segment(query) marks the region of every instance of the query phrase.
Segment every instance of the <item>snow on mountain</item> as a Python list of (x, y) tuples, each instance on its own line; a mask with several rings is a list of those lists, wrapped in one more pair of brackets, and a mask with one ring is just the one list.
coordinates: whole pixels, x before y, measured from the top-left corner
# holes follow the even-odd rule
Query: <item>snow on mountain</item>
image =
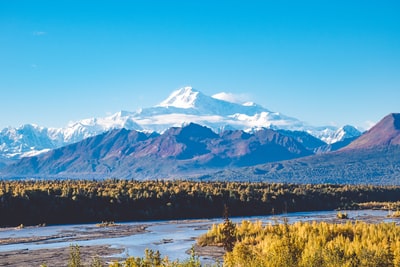
[(336, 131), (334, 136), (333, 137), (331, 142), (329, 143), (333, 143), (344, 140), (345, 139), (357, 137), (361, 135), (361, 132), (354, 127), (350, 125), (346, 125), (342, 127), (341, 127)]
[(136, 123), (132, 117), (133, 113), (125, 111), (120, 111), (110, 116), (102, 118), (92, 118), (70, 123), (67, 127), (61, 130), (63, 137), (64, 142), (68, 143), (72, 143), (80, 141), (85, 138), (93, 136), (104, 132), (113, 129), (121, 128), (141, 130), (143, 129)]
[(161, 102), (158, 106), (161, 107), (171, 107), (169, 106), (180, 108), (193, 108), (195, 107), (195, 103), (198, 98), (199, 91), (195, 91), (190, 87), (185, 87), (183, 88), (175, 91), (165, 100)]
[(181, 126), (191, 122), (206, 126), (218, 132), (228, 129), (239, 129), (251, 132), (261, 128), (282, 129), (296, 131), (305, 131), (329, 144), (343, 139), (349, 136), (356, 136), (362, 134), (352, 126), (347, 126), (340, 128), (330, 126), (326, 127), (313, 127), (295, 118), (289, 117), (277, 112), (273, 112), (261, 106), (251, 102), (241, 102), (231, 94), (225, 93), (220, 93), (213, 96), (208, 96), (190, 87), (185, 87), (171, 93), (166, 99), (157, 105), (147, 108), (143, 108), (135, 112), (121, 111), (103, 118), (90, 118), (68, 124), (65, 128), (46, 128), (33, 125), (26, 125), (16, 128), (5, 128), (0, 133), (0, 156), (7, 158), (18, 158), (35, 154), (76, 142), (112, 129), (125, 128), (129, 130), (150, 131), (163, 132), (173, 126)]
[(7, 158), (18, 158), (31, 156), (39, 154), (55, 148), (61, 147), (68, 144), (78, 142), (88, 137), (94, 136), (115, 128), (125, 128), (141, 130), (143, 129), (134, 122), (130, 112), (121, 111), (113, 115), (103, 118), (92, 118), (70, 123), (66, 128), (47, 128), (34, 125), (25, 125), (15, 128), (5, 128), (0, 133), (0, 156)]
[(317, 127), (313, 129), (311, 127), (307, 130), (306, 131), (310, 134), (318, 138), (328, 144), (332, 144), (341, 141), (345, 140), (345, 139), (357, 137), (361, 135), (361, 132), (354, 127), (349, 125), (345, 125), (345, 126), (339, 128), (332, 126), (321, 127)]
[(248, 102), (241, 104), (236, 102), (231, 102), (222, 99), (229, 99), (226, 93), (218, 94), (211, 97), (204, 94), (190, 87), (186, 87), (175, 91), (164, 101), (152, 108), (146, 108), (141, 110), (135, 114), (132, 114), (138, 124), (149, 130), (160, 131), (164, 130), (172, 126), (180, 126), (184, 123), (193, 122), (207, 126), (218, 132), (231, 126), (235, 129), (243, 129), (249, 131), (259, 128), (265, 127), (270, 128), (278, 128), (284, 126), (297, 128), (303, 125), (303, 123), (294, 118), (288, 117), (278, 113), (272, 112), (265, 108), (256, 104)]
[(245, 103), (251, 103), (246, 105), (250, 105), (255, 104), (251, 102), (247, 102), (243, 101), (242, 97), (230, 93), (222, 92), (221, 92), (213, 95), (212, 94), (212, 98), (213, 98), (229, 102), (234, 103), (241, 104), (245, 105)]
[(240, 114), (253, 115), (260, 112), (271, 112), (268, 110), (255, 104), (251, 105), (244, 105), (239, 103), (223, 100), (205, 95), (199, 91), (194, 89), (191, 87), (184, 87), (173, 92), (168, 98), (157, 105), (155, 107), (142, 109), (138, 115), (146, 116), (153, 115), (159, 115), (179, 113), (193, 115), (208, 115), (229, 116), (238, 113)]
[(48, 129), (34, 125), (27, 124), (17, 128), (7, 128), (3, 129), (0, 133), (0, 156), (6, 158), (18, 158), (28, 152), (37, 151), (41, 151), (46, 149), (55, 147), (52, 141), (48, 135)]

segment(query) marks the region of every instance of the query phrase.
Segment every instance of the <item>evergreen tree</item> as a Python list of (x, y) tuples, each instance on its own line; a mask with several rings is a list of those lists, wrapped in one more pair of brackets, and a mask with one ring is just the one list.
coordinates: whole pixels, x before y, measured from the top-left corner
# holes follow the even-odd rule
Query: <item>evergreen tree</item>
[(227, 205), (224, 205), (224, 222), (221, 230), (222, 236), (222, 241), (225, 251), (230, 252), (233, 250), (234, 245), (236, 241), (236, 226), (229, 218), (229, 211)]

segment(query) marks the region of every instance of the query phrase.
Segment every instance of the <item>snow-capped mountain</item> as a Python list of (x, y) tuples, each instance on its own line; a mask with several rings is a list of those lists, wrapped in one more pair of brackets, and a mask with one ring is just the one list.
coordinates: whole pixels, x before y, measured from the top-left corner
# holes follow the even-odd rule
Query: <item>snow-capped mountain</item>
[(349, 137), (359, 136), (361, 134), (356, 128), (349, 126), (338, 128), (330, 126), (324, 127), (317, 127), (311, 126), (295, 118), (289, 117), (277, 112), (273, 112), (261, 106), (251, 102), (239, 103), (229, 98), (229, 94), (221, 93), (212, 96), (208, 96), (190, 87), (185, 87), (175, 91), (167, 98), (159, 104), (149, 108), (144, 108), (136, 112), (122, 111), (103, 118), (91, 118), (71, 123), (64, 128), (46, 128), (33, 125), (26, 125), (16, 128), (5, 128), (0, 133), (0, 158), (18, 158), (33, 155), (79, 141), (89, 137), (97, 135), (109, 130), (123, 128), (131, 130), (163, 132), (171, 127), (195, 123), (206, 126), (217, 132), (228, 129), (238, 129), (252, 132), (262, 128), (281, 129), (295, 131), (304, 131), (316, 137), (329, 144), (337, 142)]
[(346, 126), (340, 127), (338, 128), (333, 126), (317, 127), (304, 127), (301, 131), (305, 131), (323, 141), (328, 144), (331, 144), (342, 141), (346, 139), (353, 138), (360, 136), (362, 134), (359, 130), (354, 127), (349, 125), (344, 125)]
[(246, 103), (240, 104), (227, 101), (208, 96), (190, 87), (185, 87), (174, 92), (164, 101), (152, 108), (146, 108), (131, 114), (135, 120), (143, 129), (157, 131), (161, 132), (173, 126), (180, 126), (192, 122), (207, 126), (217, 132), (228, 128), (237, 129), (241, 129), (249, 131), (259, 128), (291, 128), (296, 129), (302, 127), (303, 123), (294, 118), (288, 117), (278, 113), (269, 111), (268, 109), (253, 103)]
[(51, 133), (46, 128), (40, 127), (36, 125), (24, 125), (17, 128), (7, 128), (3, 129), (0, 133), (0, 157), (7, 158), (18, 158), (22, 155), (28, 156), (47, 151), (57, 146), (56, 142), (49, 137)]

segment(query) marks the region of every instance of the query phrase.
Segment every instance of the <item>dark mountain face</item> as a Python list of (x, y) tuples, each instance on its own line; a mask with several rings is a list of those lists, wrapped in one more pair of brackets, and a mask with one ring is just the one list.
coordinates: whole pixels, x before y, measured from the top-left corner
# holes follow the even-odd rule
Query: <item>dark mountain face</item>
[(227, 131), (217, 135), (211, 129), (192, 123), (182, 127), (171, 128), (161, 135), (155, 134), (146, 134), (132, 130), (114, 130), (52, 151), (35, 157), (26, 158), (6, 168), (3, 175), (23, 177), (33, 175), (41, 177), (50, 176), (61, 176), (82, 178), (111, 176), (125, 178), (159, 178), (198, 173), (229, 167), (249, 166), (262, 163), (295, 158), (312, 154), (298, 142), (292, 138), (268, 129), (258, 131), (252, 134), (241, 131)]
[(336, 142), (331, 144), (328, 144), (315, 148), (314, 151), (316, 154), (328, 153), (327, 152), (340, 150), (341, 149), (347, 146), (358, 138), (360, 137), (350, 137), (352, 138), (347, 138), (341, 141)]
[(327, 144), (321, 140), (303, 131), (296, 131), (282, 130), (278, 130), (278, 132), (284, 135), (291, 137), (302, 144), (305, 147), (310, 150), (314, 150), (320, 147), (326, 146)]
[(9, 165), (18, 161), (19, 160), (16, 160), (5, 158), (0, 157), (0, 169), (4, 168)]
[(391, 146), (390, 148), (382, 149), (378, 148), (366, 150), (366, 149), (350, 151), (338, 151), (285, 161), (265, 163), (255, 166), (246, 167), (235, 170), (225, 170), (203, 176), (196, 177), (201, 180), (205, 177), (209, 180), (218, 180), (243, 181), (243, 177), (251, 181), (299, 183), (322, 183), (345, 184), (366, 184), (389, 185), (400, 185), (400, 146)]

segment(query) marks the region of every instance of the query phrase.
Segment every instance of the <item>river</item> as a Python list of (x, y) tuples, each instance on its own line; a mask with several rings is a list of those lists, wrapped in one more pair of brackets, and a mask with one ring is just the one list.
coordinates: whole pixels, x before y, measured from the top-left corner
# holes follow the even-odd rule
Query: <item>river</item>
[[(143, 256), (144, 250), (147, 248), (160, 251), (163, 256), (168, 255), (169, 259), (185, 258), (185, 254), (195, 243), (195, 238), (204, 233), (214, 224), (218, 224), (224, 221), (221, 217), (216, 219), (186, 220), (164, 221), (138, 222), (121, 223), (118, 225), (133, 226), (142, 226), (146, 227), (146, 231), (141, 233), (129, 234), (125, 236), (113, 237), (102, 236), (87, 240), (74, 240), (71, 236), (78, 233), (81, 237), (86, 235), (90, 237), (90, 233), (99, 229), (95, 224), (65, 225), (58, 225), (42, 227), (28, 227), (20, 229), (12, 228), (6, 228), (0, 229), (0, 239), (16, 239), (37, 237), (38, 240), (34, 240), (12, 244), (0, 245), (0, 252), (19, 250), (24, 249), (24, 250), (47, 249), (68, 247), (72, 244), (76, 244), (80, 246), (103, 245), (110, 245), (116, 248), (123, 248), (124, 252), (119, 256)], [(231, 218), (233, 222), (239, 223), (244, 220), (255, 221), (260, 220), (265, 223), (273, 223), (282, 222), (285, 217), (289, 223), (300, 221), (336, 221), (336, 211), (317, 211), (315, 212), (300, 212), (269, 216), (239, 217)], [(388, 212), (379, 210), (359, 210), (355, 211), (345, 211), (348, 215), (350, 220), (368, 221), (374, 223), (395, 221), (399, 225), (400, 220), (387, 217)], [(48, 239), (45, 237), (53, 237)]]

